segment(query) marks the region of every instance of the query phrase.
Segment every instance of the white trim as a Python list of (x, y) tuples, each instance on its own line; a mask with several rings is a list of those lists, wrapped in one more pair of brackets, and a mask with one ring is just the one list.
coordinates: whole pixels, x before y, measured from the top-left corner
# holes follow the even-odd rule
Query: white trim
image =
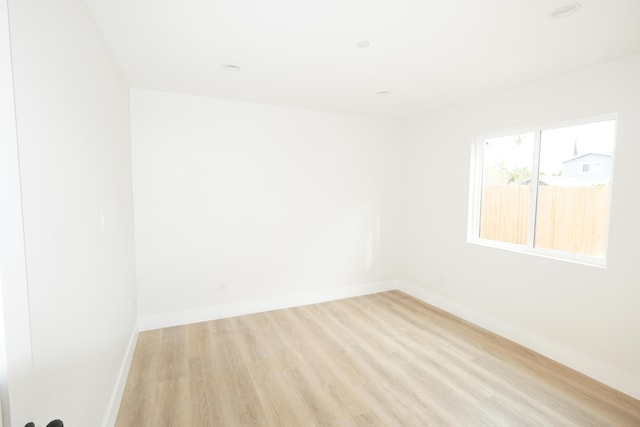
[(531, 171), (530, 184), (529, 205), (527, 237), (527, 249), (537, 249), (535, 246), (535, 233), (537, 225), (537, 215), (538, 195), (540, 183), (540, 175), (539, 177), (540, 167), (541, 141), (542, 133), (541, 129), (534, 132), (534, 139), (533, 162)]
[(532, 255), (550, 259), (558, 260), (564, 262), (569, 262), (586, 266), (600, 268), (606, 268), (606, 261), (604, 257), (593, 257), (548, 249), (542, 248), (530, 248), (522, 245), (479, 238), (469, 242), (477, 245), (502, 250)]
[[(568, 127), (577, 126), (585, 124), (601, 122), (615, 120), (617, 123), (618, 117), (618, 112), (608, 112), (606, 113), (598, 114), (590, 116), (583, 117), (567, 120), (554, 122), (549, 124), (545, 124), (536, 126), (534, 127), (540, 129), (540, 131), (550, 130)], [(615, 147), (615, 141), (614, 144)]]
[(614, 140), (613, 151), (614, 155), (611, 156), (611, 162), (609, 166), (609, 193), (607, 211), (607, 225), (606, 223), (607, 237), (604, 243), (604, 257), (606, 260), (608, 255), (609, 239), (609, 235), (611, 228), (611, 214), (613, 206), (612, 203), (612, 197), (614, 188), (613, 185), (614, 179), (616, 158), (615, 154), (617, 150), (618, 132), (618, 124), (619, 122), (617, 113), (612, 114), (614, 122)]
[(476, 139), (472, 144), (471, 150), (470, 173), (469, 177), (470, 181), (468, 217), (468, 223), (467, 240), (470, 244), (475, 241), (477, 236), (479, 236), (480, 224), (482, 182), (483, 156), (481, 139)]
[[(471, 323), (510, 340), (620, 391), (636, 399), (640, 399), (640, 375), (630, 372), (557, 343), (548, 340), (528, 331), (454, 301), (413, 284), (398, 280), (389, 280), (363, 285), (335, 288), (305, 293), (275, 297), (225, 304), (175, 312), (163, 313), (139, 317), (140, 331), (150, 330), (280, 309), (289, 308), (393, 290), (399, 290)], [(118, 409), (115, 404), (121, 397), (137, 336), (137, 331), (132, 337), (117, 387), (109, 407), (109, 413), (105, 420), (104, 427), (111, 426), (110, 421), (115, 419)]]
[(579, 352), (560, 344), (550, 341), (535, 334), (478, 311), (420, 287), (403, 281), (397, 281), (397, 289), (405, 293), (446, 311), (454, 315), (521, 345), (622, 392), (636, 399), (640, 399), (640, 374), (623, 370), (615, 366)]
[(335, 288), (290, 295), (264, 298), (179, 311), (139, 316), (140, 331), (144, 331), (201, 322), (287, 308), (307, 305), (387, 291), (395, 289), (395, 281), (382, 281), (368, 284)]
[(110, 398), (102, 425), (102, 427), (111, 427), (115, 425), (120, 405), (124, 392), (137, 341), (139, 333), (139, 328), (137, 323), (136, 323), (132, 332), (119, 372), (114, 389)]

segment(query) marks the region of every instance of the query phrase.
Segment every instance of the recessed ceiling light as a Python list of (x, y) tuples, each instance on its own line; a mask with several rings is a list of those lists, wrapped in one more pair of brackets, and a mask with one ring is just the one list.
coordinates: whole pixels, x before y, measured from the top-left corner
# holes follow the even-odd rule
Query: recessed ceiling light
[(375, 93), (377, 94), (375, 95), (385, 97), (383, 96), (388, 96), (390, 95), (390, 91), (382, 90)]
[(581, 5), (580, 3), (573, 3), (558, 8), (554, 10), (550, 13), (550, 17), (555, 18), (562, 18), (567, 17), (577, 12)]
[(222, 67), (226, 70), (229, 71), (239, 71), (240, 69), (241, 68), (237, 65), (233, 64), (226, 64)]
[(356, 43), (356, 46), (359, 48), (366, 48), (370, 46), (370, 42), (367, 40), (361, 40)]

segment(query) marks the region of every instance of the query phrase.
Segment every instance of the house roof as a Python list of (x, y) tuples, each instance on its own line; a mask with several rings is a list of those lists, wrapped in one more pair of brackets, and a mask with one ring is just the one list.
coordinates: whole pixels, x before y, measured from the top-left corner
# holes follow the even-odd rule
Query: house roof
[(606, 153), (602, 153), (590, 152), (592, 153), (588, 153), (576, 156), (567, 160), (563, 161), (563, 163), (575, 160), (584, 157), (592, 155), (612, 158), (612, 154)]

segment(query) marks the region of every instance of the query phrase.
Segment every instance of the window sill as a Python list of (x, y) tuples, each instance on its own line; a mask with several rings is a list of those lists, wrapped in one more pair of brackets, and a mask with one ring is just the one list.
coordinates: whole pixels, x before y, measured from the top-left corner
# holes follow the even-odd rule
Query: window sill
[(467, 243), (487, 247), (536, 256), (556, 260), (578, 264), (597, 268), (606, 269), (606, 257), (594, 257), (572, 254), (564, 252), (537, 248), (530, 248), (525, 246), (490, 240), (482, 239), (469, 239)]

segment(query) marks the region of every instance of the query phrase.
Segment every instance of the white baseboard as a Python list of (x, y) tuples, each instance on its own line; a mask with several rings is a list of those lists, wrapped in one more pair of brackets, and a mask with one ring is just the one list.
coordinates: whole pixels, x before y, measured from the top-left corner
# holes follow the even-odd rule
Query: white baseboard
[(124, 358), (121, 365), (114, 389), (112, 393), (102, 425), (102, 427), (113, 427), (116, 421), (120, 405), (124, 392), (129, 371), (132, 361), (136, 345), (139, 332), (140, 331), (137, 322), (130, 337)]
[(624, 393), (636, 399), (640, 399), (640, 376), (581, 353), (554, 342), (549, 341), (532, 333), (453, 301), (415, 285), (400, 281), (396, 281), (396, 288), (405, 293), (492, 332), (519, 344), (577, 371)]
[[(391, 280), (369, 284), (328, 289), (305, 293), (245, 301), (180, 311), (140, 316), (139, 321), (140, 331), (150, 330), (280, 309), (319, 303), (392, 290), (399, 290), (461, 318), (530, 349), (635, 398), (640, 400), (640, 376), (541, 337), (537, 335), (420, 287), (403, 281)], [(126, 380), (126, 376), (135, 345), (134, 340), (127, 353), (128, 361), (123, 362), (123, 367), (118, 385), (123, 390), (116, 389), (110, 403), (110, 413), (104, 426), (112, 426), (108, 422), (118, 414), (116, 402), (120, 401)]]
[(255, 313), (319, 303), (392, 290), (396, 287), (396, 281), (384, 281), (368, 284), (334, 288), (304, 293), (244, 301), (235, 303), (217, 305), (180, 311), (140, 316), (139, 320), (140, 330), (144, 331), (188, 324)]

